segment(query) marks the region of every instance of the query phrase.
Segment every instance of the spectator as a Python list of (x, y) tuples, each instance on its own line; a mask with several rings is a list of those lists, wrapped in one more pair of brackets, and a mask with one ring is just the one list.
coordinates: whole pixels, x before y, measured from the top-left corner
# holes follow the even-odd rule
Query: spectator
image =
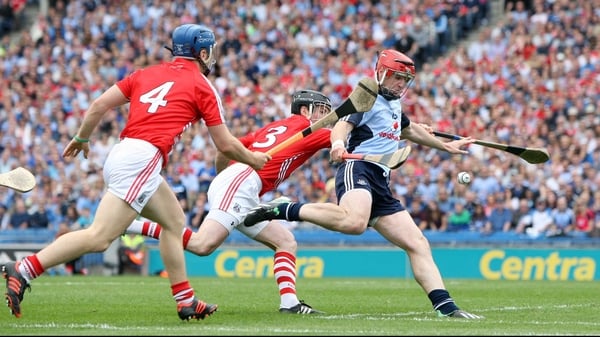
[(561, 196), (557, 198), (556, 208), (552, 209), (550, 213), (552, 218), (552, 223), (548, 229), (547, 236), (551, 237), (558, 236), (562, 236), (566, 235), (573, 230), (575, 223), (575, 218), (573, 210), (568, 206), (568, 202), (567, 197)]
[(120, 242), (118, 250), (119, 260), (118, 275), (130, 274), (141, 274), (145, 262), (146, 254), (145, 240), (143, 236), (138, 234), (125, 234), (120, 237)]
[(88, 205), (84, 205), (81, 209), (77, 210), (79, 215), (77, 219), (70, 229), (74, 230), (83, 229), (88, 227), (92, 224), (94, 216), (93, 215), (91, 211), (91, 207)]
[(491, 234), (495, 232), (508, 232), (511, 230), (512, 226), (511, 222), (513, 217), (513, 212), (511, 208), (511, 200), (498, 199), (495, 206), (492, 210), (484, 227), (482, 232), (485, 234)]
[(475, 203), (473, 207), (471, 219), (472, 224), (471, 225), (471, 230), (480, 232), (484, 232), (485, 230), (486, 224), (488, 223), (489, 219), (485, 212), (483, 205), (479, 203)]
[(6, 35), (11, 33), (16, 27), (16, 19), (14, 11), (11, 4), (11, 0), (0, 0), (0, 38)]
[(516, 229), (516, 233), (526, 233), (529, 237), (533, 238), (537, 238), (541, 235), (545, 235), (547, 230), (551, 225), (553, 220), (549, 209), (546, 204), (546, 200), (542, 199), (538, 199), (535, 205), (535, 209), (532, 211), (530, 216), (526, 216), (522, 218)]
[(465, 204), (462, 202), (458, 202), (454, 204), (454, 209), (449, 213), (448, 218), (448, 222), (447, 231), (453, 232), (458, 231), (469, 231), (471, 224), (471, 213), (465, 208)]
[(209, 208), (207, 204), (207, 196), (206, 192), (202, 192), (198, 194), (195, 203), (190, 213), (190, 220), (188, 226), (193, 232), (197, 231), (201, 224), (204, 219), (208, 213)]
[(181, 177), (181, 173), (182, 175), (183, 171), (179, 172), (177, 172), (173, 174), (170, 178), (171, 178), (170, 185), (178, 200), (183, 200), (188, 201), (188, 194), (187, 189), (183, 183)]
[(575, 205), (574, 213), (575, 221), (574, 229), (576, 233), (582, 233), (586, 234), (592, 231), (594, 227), (595, 216), (594, 212), (588, 205), (585, 199), (580, 197), (576, 200)]
[(29, 228), (31, 217), (32, 216), (28, 213), (27, 206), (23, 198), (16, 198), (10, 215), (9, 226), (7, 226), (11, 229), (25, 229)]
[(30, 228), (35, 229), (51, 229), (50, 222), (53, 217), (50, 213), (47, 208), (47, 203), (46, 199), (42, 198), (38, 198), (35, 206), (34, 211), (31, 215), (30, 220)]
[(456, 203), (451, 200), (450, 195), (447, 188), (444, 186), (438, 188), (437, 200), (436, 201), (441, 212), (447, 214), (451, 213), (455, 208), (454, 204)]
[(0, 203), (0, 231), (8, 229), (10, 217), (10, 214), (8, 213), (6, 205), (4, 203)]
[(423, 209), (419, 215), (420, 220), (421, 221), (417, 223), (421, 230), (439, 231), (442, 232), (447, 230), (448, 222), (448, 214), (442, 211), (438, 206), (437, 202), (433, 201), (429, 201)]
[(471, 184), (471, 189), (476, 192), (478, 197), (478, 201), (487, 205), (487, 199), (489, 195), (493, 195), (497, 192), (501, 191), (501, 186), (497, 178), (490, 174), (490, 169), (487, 165), (483, 165), (479, 168), (479, 172), (475, 172), (475, 175)]
[(518, 199), (518, 205), (517, 209), (513, 212), (513, 215), (511, 221), (511, 228), (512, 228), (516, 231), (517, 228), (524, 217), (529, 216), (530, 216), (531, 212), (530, 201), (524, 198), (520, 198), (522, 199)]

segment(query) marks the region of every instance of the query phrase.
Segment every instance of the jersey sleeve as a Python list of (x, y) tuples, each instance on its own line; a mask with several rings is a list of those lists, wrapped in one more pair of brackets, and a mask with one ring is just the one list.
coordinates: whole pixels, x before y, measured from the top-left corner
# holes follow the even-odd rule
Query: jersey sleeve
[(133, 88), (134, 78), (139, 74), (141, 70), (137, 70), (130, 74), (131, 75), (125, 77), (121, 80), (116, 83), (116, 84), (126, 98), (129, 100), (131, 99), (131, 95)]
[(205, 77), (200, 75), (199, 83), (197, 87), (197, 101), (199, 109), (201, 112), (202, 116), (201, 116), (207, 126), (214, 126), (226, 123), (225, 122), (224, 115), (224, 110), (221, 99), (215, 87)]
[(403, 113), (401, 116), (401, 129), (403, 129), (409, 126), (411, 122), (407, 115)]
[(343, 117), (341, 120), (352, 124), (356, 126), (358, 126), (363, 119), (364, 115), (364, 113), (356, 113)]

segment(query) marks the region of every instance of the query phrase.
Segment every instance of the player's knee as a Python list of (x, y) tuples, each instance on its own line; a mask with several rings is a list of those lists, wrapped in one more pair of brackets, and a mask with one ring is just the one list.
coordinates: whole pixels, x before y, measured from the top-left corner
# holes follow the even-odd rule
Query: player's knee
[(343, 228), (345, 233), (353, 235), (358, 235), (364, 233), (368, 226), (368, 221), (366, 220), (355, 218), (356, 219), (349, 218)]
[(88, 242), (88, 248), (89, 252), (102, 252), (106, 250), (116, 238), (110, 237), (109, 236), (97, 231), (94, 228), (90, 227), (89, 228), (83, 229), (82, 233), (87, 236), (86, 242)]
[(295, 253), (297, 250), (297, 242), (291, 233), (290, 234), (290, 235), (283, 240), (279, 241), (276, 247), (275, 247), (277, 251), (277, 249)]
[(215, 243), (201, 242), (194, 242), (193, 244), (191, 241), (185, 249), (199, 256), (207, 256), (211, 254), (216, 250), (219, 245)]

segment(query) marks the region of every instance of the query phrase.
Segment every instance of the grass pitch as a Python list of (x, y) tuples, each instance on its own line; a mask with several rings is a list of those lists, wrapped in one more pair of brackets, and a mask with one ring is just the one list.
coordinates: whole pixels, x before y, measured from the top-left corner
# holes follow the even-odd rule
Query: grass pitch
[(413, 279), (326, 278), (322, 279), (298, 279), (297, 286), (299, 298), (328, 314), (317, 316), (286, 315), (278, 313), (279, 297), (275, 282), (272, 278), (258, 279), (190, 278), (199, 298), (219, 305), (218, 312), (204, 320), (183, 322), (178, 318), (167, 280), (159, 277), (123, 276), (81, 276), (59, 277), (44, 276), (32, 282), (32, 291), (26, 293), (22, 306), (22, 318), (16, 319), (6, 310), (0, 314), (0, 335), (174, 335), (181, 336), (204, 335), (342, 335), (475, 335), (599, 335), (600, 322), (598, 318), (600, 282), (446, 280), (446, 285), (458, 305), (465, 310), (485, 316), (484, 320), (476, 321), (437, 318), (427, 297)]

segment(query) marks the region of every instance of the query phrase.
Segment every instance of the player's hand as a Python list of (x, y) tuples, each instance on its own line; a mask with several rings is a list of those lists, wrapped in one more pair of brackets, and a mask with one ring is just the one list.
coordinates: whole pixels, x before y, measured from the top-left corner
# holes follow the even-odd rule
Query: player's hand
[(271, 155), (268, 154), (263, 152), (255, 152), (257, 151), (253, 152), (254, 160), (254, 165), (252, 165), (252, 169), (258, 170), (262, 169), (265, 164), (270, 160), (272, 159)]
[(74, 139), (72, 139), (64, 150), (62, 155), (64, 158), (71, 157), (76, 157), (79, 153), (83, 151), (83, 155), (86, 159), (88, 158), (89, 148), (89, 143), (87, 142), (80, 142)]
[(343, 160), (342, 155), (347, 152), (345, 147), (332, 147), (330, 151), (330, 160), (333, 162), (342, 162)]
[(444, 146), (447, 152), (454, 154), (467, 154), (470, 153), (466, 150), (460, 149), (465, 146), (466, 146), (475, 142), (476, 140), (471, 137), (465, 137), (458, 140), (447, 142), (444, 143)]

